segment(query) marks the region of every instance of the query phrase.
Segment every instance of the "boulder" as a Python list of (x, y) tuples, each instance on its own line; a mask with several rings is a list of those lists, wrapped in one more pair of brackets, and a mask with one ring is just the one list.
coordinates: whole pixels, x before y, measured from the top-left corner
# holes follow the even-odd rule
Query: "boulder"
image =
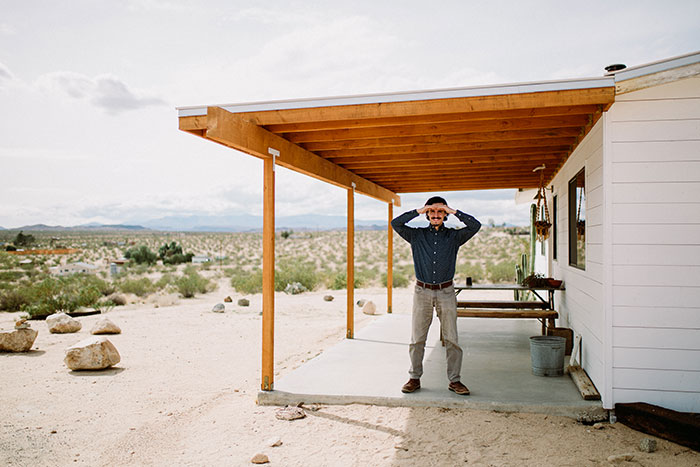
[(324, 301), (328, 301), (329, 302), (334, 300), (334, 296), (330, 295), (326, 295), (323, 297)]
[(48, 328), (51, 333), (74, 333), (80, 331), (83, 325), (77, 320), (64, 313), (55, 313), (47, 317), (46, 321)]
[(226, 296), (224, 299), (224, 302), (229, 303), (233, 302), (232, 301), (232, 298), (230, 296)]
[(268, 457), (266, 454), (262, 453), (256, 453), (251, 460), (251, 463), (256, 464), (266, 464), (270, 462)]
[(302, 293), (308, 291), (308, 289), (300, 283), (298, 282), (290, 282), (292, 283), (288, 283), (284, 290), (285, 293), (294, 295)]
[(225, 305), (222, 303), (218, 303), (212, 308), (212, 312), (219, 313), (224, 313), (225, 311)]
[(73, 370), (98, 370), (107, 368), (120, 362), (120, 356), (117, 350), (111, 342), (105, 337), (91, 337), (81, 341), (67, 349), (64, 361), (67, 367)]
[(245, 298), (242, 298), (238, 300), (237, 304), (240, 306), (246, 307), (250, 305), (250, 301), (249, 300)]
[(104, 334), (121, 334), (121, 328), (106, 317), (102, 317), (95, 323), (91, 330), (91, 334), (95, 335)]
[(30, 328), (20, 328), (22, 329), (6, 330), (0, 331), (0, 351), (5, 352), (26, 352), (30, 350), (39, 332)]
[(376, 315), (377, 313), (377, 309), (375, 304), (371, 301), (367, 301), (364, 305), (362, 309), (362, 313), (369, 315)]

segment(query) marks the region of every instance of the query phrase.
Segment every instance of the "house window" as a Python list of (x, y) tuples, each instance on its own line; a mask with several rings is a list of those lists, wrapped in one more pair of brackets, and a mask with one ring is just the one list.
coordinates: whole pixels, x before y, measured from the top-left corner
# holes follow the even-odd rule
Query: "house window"
[(552, 251), (552, 256), (553, 260), (557, 260), (557, 233), (558, 225), (557, 218), (558, 200), (558, 196), (554, 194), (552, 201), (552, 210), (553, 208), (552, 217), (552, 240), (553, 244)]
[(586, 204), (585, 191), (585, 167), (575, 175), (569, 182), (568, 192), (569, 242), (569, 264), (577, 268), (585, 270), (585, 245), (586, 227), (585, 219), (586, 215), (585, 208)]

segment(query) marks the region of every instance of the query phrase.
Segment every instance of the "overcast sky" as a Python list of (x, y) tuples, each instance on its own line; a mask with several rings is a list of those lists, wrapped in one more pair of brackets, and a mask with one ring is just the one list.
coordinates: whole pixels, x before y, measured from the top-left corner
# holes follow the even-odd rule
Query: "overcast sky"
[[(177, 214), (262, 214), (262, 161), (177, 130), (177, 106), (403, 91), (601, 76), (607, 64), (622, 63), (633, 66), (700, 50), (699, 1), (406, 1), (242, 1), (108, 0), (32, 1), (0, 0), (0, 226), (9, 228), (36, 223), (74, 225), (90, 222), (112, 223), (131, 222)], [(277, 214), (346, 214), (346, 191), (282, 169), (277, 172)], [(514, 205), (512, 190), (444, 193), (450, 204), (487, 221), (527, 224), (528, 207)], [(355, 216), (361, 219), (386, 219), (386, 204), (358, 195)], [(401, 211), (423, 205), (427, 195), (403, 195)]]

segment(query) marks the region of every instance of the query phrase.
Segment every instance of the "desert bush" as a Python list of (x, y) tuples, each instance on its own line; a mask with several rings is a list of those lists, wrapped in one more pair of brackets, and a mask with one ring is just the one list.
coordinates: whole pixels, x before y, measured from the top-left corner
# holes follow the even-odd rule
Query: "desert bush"
[(138, 264), (155, 264), (157, 259), (157, 255), (150, 250), (146, 245), (140, 245), (142, 246), (134, 247), (129, 249), (124, 252), (124, 257)]
[(237, 292), (248, 294), (260, 293), (262, 290), (262, 270), (256, 268), (249, 272), (243, 271), (234, 271), (234, 272), (231, 278), (231, 285)]
[[(334, 290), (339, 290), (347, 288), (347, 271), (340, 271), (335, 274), (332, 278), (329, 287)], [(353, 282), (354, 282), (354, 288), (358, 288), (362, 286), (362, 282), (363, 278), (355, 274)]]
[(315, 269), (315, 266), (298, 261), (291, 260), (281, 261), (278, 267), (275, 271), (275, 291), (284, 291), (288, 284), (297, 283), (301, 284), (307, 290), (312, 290), (317, 286), (319, 279)]
[[(399, 271), (394, 271), (392, 275), (392, 287), (397, 288), (403, 288), (408, 286), (410, 282), (409, 277), (405, 274)], [(381, 276), (381, 282), (384, 287), (388, 286), (387, 285), (388, 274), (385, 271)]]
[(155, 288), (158, 290), (162, 290), (169, 286), (170, 285), (174, 285), (176, 281), (176, 277), (173, 274), (167, 273), (161, 276), (159, 280), (155, 283)]
[(5, 282), (13, 282), (18, 280), (25, 274), (21, 271), (0, 271), (0, 281)]
[(213, 289), (213, 283), (195, 271), (191, 271), (176, 279), (175, 278), (174, 284), (177, 288), (180, 294), (185, 298), (192, 298), (198, 293), (203, 294), (208, 292)]
[(118, 288), (121, 292), (126, 293), (131, 293), (136, 295), (140, 297), (144, 297), (155, 291), (155, 286), (149, 278), (145, 277), (133, 279), (124, 279), (118, 283)]
[(508, 261), (494, 262), (490, 260), (487, 260), (485, 270), (488, 280), (494, 283), (503, 282), (511, 282), (515, 280), (515, 275), (514, 264)]
[(164, 265), (167, 264), (177, 264), (191, 262), (194, 255), (193, 253), (184, 253), (182, 247), (174, 241), (169, 244), (167, 243), (160, 247), (158, 251), (158, 255), (161, 259)]
[[(19, 310), (24, 311), (33, 316), (38, 315), (46, 315), (61, 311), (74, 311), (82, 307), (91, 307), (95, 305), (102, 295), (99, 289), (94, 283), (90, 283), (89, 276), (77, 275), (59, 278), (48, 277), (37, 283), (24, 283), (15, 289), (17, 294), (9, 298), (14, 301), (13, 306), (19, 305)], [(16, 311), (16, 309), (7, 311)]]

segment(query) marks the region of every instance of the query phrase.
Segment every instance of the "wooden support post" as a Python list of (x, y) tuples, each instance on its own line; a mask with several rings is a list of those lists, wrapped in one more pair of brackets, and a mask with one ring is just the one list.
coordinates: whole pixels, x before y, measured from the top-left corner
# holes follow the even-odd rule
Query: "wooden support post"
[(391, 222), (393, 218), (393, 205), (390, 201), (388, 204), (388, 242), (387, 265), (387, 313), (392, 313), (392, 303), (393, 281), (393, 229), (391, 225)]
[(273, 389), (274, 377), (274, 276), (275, 259), (274, 255), (275, 237), (275, 175), (274, 170), (275, 162), (274, 157), (264, 159), (264, 207), (263, 230), (263, 291), (262, 338), (262, 390), (270, 391)]
[(353, 187), (347, 190), (347, 272), (346, 276), (347, 280), (347, 338), (351, 339), (354, 338), (354, 182)]

